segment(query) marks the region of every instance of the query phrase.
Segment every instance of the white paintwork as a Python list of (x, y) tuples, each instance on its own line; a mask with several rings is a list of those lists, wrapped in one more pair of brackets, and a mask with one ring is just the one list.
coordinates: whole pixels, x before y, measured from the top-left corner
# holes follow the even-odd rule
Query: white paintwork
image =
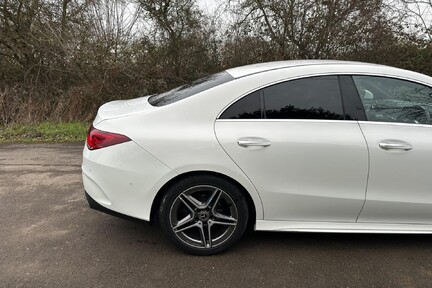
[[(391, 162), (392, 167), (375, 163), (391, 158), (388, 154), (371, 163), (371, 172), (386, 168), (397, 172), (399, 178), (391, 180), (391, 172), (370, 177), (370, 203), (366, 203), (359, 220), (367, 223), (354, 223), (353, 217), (359, 213), (360, 202), (365, 201), (365, 193), (368, 156), (356, 122), (330, 121), (282, 121), (278, 124), (258, 123), (252, 126), (242, 123), (216, 120), (225, 108), (244, 95), (271, 84), (307, 76), (353, 74), (388, 76), (411, 80), (431, 86), (432, 78), (417, 73), (384, 66), (350, 62), (328, 61), (306, 61), (296, 62), (286, 61), (231, 69), (227, 71), (237, 79), (167, 106), (153, 107), (147, 103), (147, 98), (123, 102), (112, 102), (102, 106), (94, 122), (95, 128), (126, 135), (134, 141), (92, 151), (85, 148), (83, 164), (84, 186), (88, 193), (102, 205), (117, 212), (149, 221), (152, 203), (160, 188), (167, 182), (180, 174), (196, 171), (210, 171), (223, 174), (239, 182), (250, 195), (257, 213), (257, 230), (352, 232), (389, 232), (423, 233), (432, 229), (432, 225), (399, 224), (404, 215), (400, 214), (394, 218), (401, 203), (414, 214), (407, 215), (419, 223), (428, 223), (427, 209), (431, 199), (425, 188), (429, 182), (415, 183), (409, 193), (422, 199), (409, 198), (403, 188), (404, 170), (418, 182), (428, 178), (430, 157), (421, 153), (426, 153), (430, 138), (420, 131), (429, 131), (430, 127), (416, 128), (402, 138), (403, 130), (389, 128), (389, 134), (382, 138), (377, 136), (389, 127), (373, 128), (371, 123), (361, 124), (369, 143), (391, 137), (413, 143), (414, 150), (402, 155), (416, 155), (414, 160), (405, 159), (408, 167), (397, 166), (395, 161)], [(267, 137), (273, 143), (270, 147), (253, 151), (254, 155), (251, 159), (236, 150), (234, 141), (241, 136)], [(292, 172), (284, 179), (290, 186), (288, 193), (280, 193), (280, 187), (268, 179), (283, 175), (282, 166)], [(260, 163), (252, 163), (253, 159), (266, 162), (265, 154), (270, 150), (276, 153), (270, 156), (277, 161), (277, 166), (263, 165), (262, 175), (255, 179)], [(320, 163), (311, 164), (309, 170), (303, 159), (330, 161), (331, 165)], [(295, 137), (277, 135), (276, 129), (289, 129)], [(284, 142), (288, 140), (294, 141), (290, 147), (295, 153), (283, 151)], [(239, 168), (227, 152), (244, 165), (254, 165)], [(271, 221), (276, 220), (299, 219), (304, 221)], [(297, 172), (294, 167), (300, 167), (306, 174)], [(288, 157), (292, 160), (282, 163), (283, 157)], [(252, 133), (253, 127), (257, 128), (261, 133)], [(379, 152), (370, 148), (372, 156)], [(218, 142), (216, 132), (225, 150)], [(389, 184), (385, 190), (380, 190), (385, 184)], [(336, 180), (337, 173), (343, 176)], [(386, 224), (377, 223), (386, 220)], [(282, 153), (278, 160), (277, 153)]]
[(138, 114), (149, 112), (157, 108), (152, 106), (148, 102), (148, 98), (151, 96), (146, 96), (138, 98), (129, 100), (120, 100), (109, 102), (101, 106), (98, 111), (97, 115), (94, 121), (95, 125), (101, 121), (115, 118), (119, 118), (133, 115)]

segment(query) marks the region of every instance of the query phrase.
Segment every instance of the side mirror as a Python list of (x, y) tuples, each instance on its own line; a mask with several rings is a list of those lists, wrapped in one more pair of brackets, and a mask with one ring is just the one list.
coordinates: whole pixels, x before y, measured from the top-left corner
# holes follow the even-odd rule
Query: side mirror
[(373, 93), (368, 90), (365, 89), (363, 95), (363, 99), (368, 100), (373, 100), (374, 96)]

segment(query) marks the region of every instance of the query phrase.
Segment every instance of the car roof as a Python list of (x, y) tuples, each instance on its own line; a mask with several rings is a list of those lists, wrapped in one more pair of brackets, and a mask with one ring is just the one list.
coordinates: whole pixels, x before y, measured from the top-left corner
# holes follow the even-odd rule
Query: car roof
[(378, 66), (382, 66), (382, 65), (351, 61), (329, 60), (289, 60), (285, 61), (278, 61), (262, 63), (255, 64), (243, 66), (232, 68), (226, 70), (229, 74), (235, 78), (239, 78), (250, 75), (278, 69), (293, 67), (302, 66), (307, 66), (330, 65), (340, 64), (353, 65), (363, 65)]

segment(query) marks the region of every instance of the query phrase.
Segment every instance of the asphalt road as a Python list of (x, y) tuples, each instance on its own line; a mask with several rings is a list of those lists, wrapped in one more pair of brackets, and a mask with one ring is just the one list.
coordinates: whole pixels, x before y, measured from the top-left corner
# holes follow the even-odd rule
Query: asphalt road
[(432, 235), (371, 235), (248, 232), (242, 241), (223, 254), (209, 257), (190, 256), (178, 250), (165, 239), (157, 227), (142, 223), (134, 223), (89, 209), (84, 197), (80, 171), (82, 143), (67, 144), (0, 145), (0, 287), (432, 287)]

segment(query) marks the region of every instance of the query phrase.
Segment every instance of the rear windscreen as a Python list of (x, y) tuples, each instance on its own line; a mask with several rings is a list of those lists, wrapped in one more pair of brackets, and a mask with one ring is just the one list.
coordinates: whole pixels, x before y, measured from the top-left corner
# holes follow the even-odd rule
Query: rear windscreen
[(156, 95), (150, 97), (148, 101), (151, 105), (156, 106), (162, 106), (170, 104), (189, 97), (196, 94), (217, 86), (230, 81), (234, 79), (229, 73), (225, 72), (221, 72), (219, 73), (213, 74), (184, 85), (173, 89), (169, 91)]

